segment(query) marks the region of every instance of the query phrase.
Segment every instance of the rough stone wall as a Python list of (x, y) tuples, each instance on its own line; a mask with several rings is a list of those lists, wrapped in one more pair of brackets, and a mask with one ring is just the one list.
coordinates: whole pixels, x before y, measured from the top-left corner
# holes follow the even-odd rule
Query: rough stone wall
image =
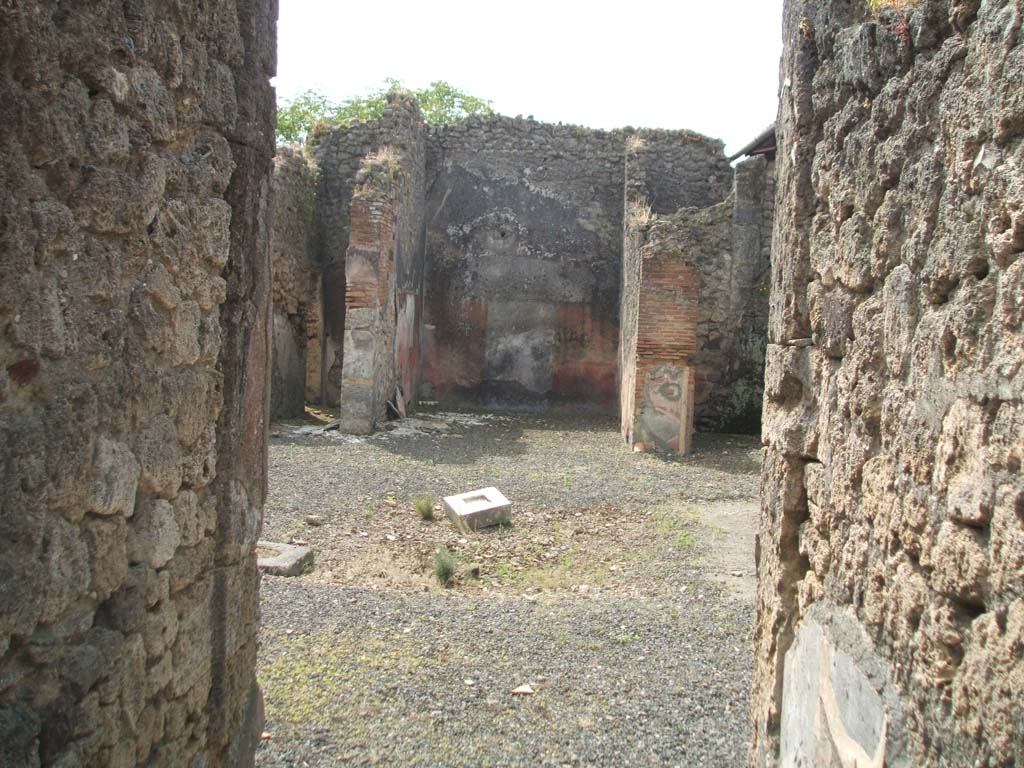
[(697, 425), (706, 430), (756, 432), (760, 427), (770, 279), (770, 250), (774, 196), (774, 164), (761, 156), (739, 163), (735, 169), (732, 194), (727, 204), (700, 211), (679, 212), (674, 218), (678, 221), (683, 237), (679, 244), (683, 251), (694, 255), (700, 274), (700, 304), (697, 329), (698, 347), (692, 362), (695, 369), (695, 409)]
[(270, 317), (267, 223), (274, 103), (268, 80), (274, 70), (276, 4), (266, 0), (240, 0), (199, 10), (189, 4), (98, 2), (84, 6), (40, 0), (0, 6), (0, 447), (0, 765), (231, 766), (250, 764), (262, 723), (262, 701), (254, 679), (259, 582), (253, 553), (264, 496)]
[(725, 400), (716, 427), (724, 431), (759, 432), (762, 415), (764, 371), (770, 296), (772, 236), (775, 211), (776, 161), (762, 156), (749, 159), (735, 166), (732, 246), (737, 257), (734, 297), (738, 320), (734, 336), (734, 352), (730, 357), (729, 377), (732, 395)]
[[(407, 178), (403, 189), (413, 189), (422, 184), (423, 171), (417, 170), (425, 153), (422, 146), (424, 129), (418, 105), (414, 97), (406, 93), (389, 94), (388, 104), (380, 118), (344, 127), (322, 127), (311, 135), (309, 149), (318, 170), (315, 201), (314, 248), (316, 261), (323, 273), (322, 292), (323, 320), (322, 353), (323, 399), (332, 404), (340, 402), (343, 367), (345, 320), (345, 257), (349, 247), (350, 211), (356, 178), (366, 158), (376, 154), (388, 145), (409, 162), (401, 161)], [(400, 255), (403, 264), (408, 254), (414, 262), (417, 250), (404, 235)], [(402, 233), (417, 216), (402, 222)], [(422, 214), (418, 226), (422, 229)], [(411, 398), (416, 393), (405, 393)]]
[(492, 116), (431, 129), (428, 142), (427, 263), (424, 392), (442, 400), (498, 405), (538, 405), (561, 398), (602, 403), (614, 397), (616, 312), (620, 249), (622, 162), (621, 138), (607, 133)]
[(693, 132), (653, 129), (628, 132), (625, 142), (625, 187), (628, 200), (643, 200), (656, 215), (670, 215), (685, 207), (697, 208), (705, 207), (721, 202), (728, 194), (733, 181), (733, 171), (724, 155), (722, 142)]
[[(633, 146), (627, 156), (627, 218), (625, 235), (620, 367), (622, 427), (626, 442), (659, 449), (670, 448), (665, 440), (643, 439), (638, 428), (645, 408), (656, 411), (643, 393), (652, 389), (636, 378), (638, 369), (652, 370), (665, 364), (676, 370), (669, 378), (678, 379), (687, 367), (694, 401), (680, 412), (703, 429), (749, 431), (760, 425), (760, 419), (770, 264), (770, 238), (774, 189), (773, 163), (757, 157), (736, 166), (731, 194), (725, 201), (705, 207), (685, 207), (665, 216), (656, 214), (648, 199), (645, 184), (636, 182), (631, 170), (636, 152)], [(683, 263), (687, 274), (676, 277), (677, 288), (685, 288), (693, 275), (696, 329), (681, 319), (659, 299), (643, 300), (640, 295), (647, 284), (656, 285), (666, 277), (665, 268), (680, 269)], [(648, 342), (637, 344), (637, 331), (646, 327)], [(653, 255), (675, 253), (675, 257), (650, 260)]]
[(568, 402), (610, 406), (615, 402), (623, 221), (624, 159), (628, 140), (640, 141), (647, 149), (643, 173), (665, 205), (706, 204), (727, 194), (729, 170), (718, 143), (685, 131), (600, 131), (494, 116), (431, 129), (428, 143), (427, 270), (424, 378), (427, 393), (442, 400), (500, 405), (539, 405)]
[(790, 0), (786, 3), (776, 224), (765, 394), (763, 504), (759, 548), (753, 757), (758, 764), (879, 765), (1024, 765), (1024, 473), (1024, 173), (1024, 46), (1020, 2), (924, 0), (905, 18), (888, 10), (871, 20), (862, 2)]
[(309, 163), (300, 150), (281, 146), (275, 157), (272, 183), (273, 205), (271, 248), (273, 314), (273, 344), (271, 386), (271, 418), (285, 418), (302, 415), (306, 401), (319, 402), (320, 319), (320, 275), (312, 251), (313, 235), (314, 175)]
[[(395, 324), (393, 339), (389, 344), (389, 365), (394, 366), (384, 387), (388, 398), (394, 398), (397, 384), (407, 405), (414, 406), (417, 400), (422, 368), (423, 303), (425, 279), (426, 126), (417, 119), (400, 133), (393, 137), (388, 146), (395, 155), (397, 176), (394, 194), (396, 218), (395, 227)], [(406, 96), (407, 103), (418, 111), (418, 106), (412, 96)]]
[(311, 293), (307, 295), (303, 314), (305, 337), (305, 392), (304, 399), (306, 404), (321, 404), (325, 402), (323, 388), (324, 326), (323, 276), (318, 267), (314, 265), (312, 278), (309, 285)]
[[(423, 125), (418, 119), (402, 125), (400, 134), (380, 135), (383, 142), (375, 152), (365, 157), (355, 178), (348, 219), (348, 245), (345, 264), (346, 284), (343, 376), (340, 393), (342, 428), (350, 433), (372, 433), (378, 422), (386, 417), (388, 401), (398, 404), (397, 388), (401, 388), (403, 401), (412, 406), (418, 388), (420, 337), (422, 321), (425, 150)], [(389, 108), (411, 108), (413, 116), (418, 118), (418, 107), (412, 96), (393, 94)]]

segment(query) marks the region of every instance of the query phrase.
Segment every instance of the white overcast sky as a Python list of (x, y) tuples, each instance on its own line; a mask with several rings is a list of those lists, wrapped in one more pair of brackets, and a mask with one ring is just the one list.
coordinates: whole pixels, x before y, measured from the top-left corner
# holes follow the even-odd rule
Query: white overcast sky
[(498, 3), (445, 0), (383, 3), (330, 0), (280, 0), (277, 97), (287, 99), (308, 88), (319, 88), (337, 101), (381, 86), (389, 76), (414, 89), (442, 79), (473, 95), (491, 99), (495, 110), (505, 115), (533, 115), (537, 120), (579, 124), (595, 128), (636, 127), (687, 128), (724, 140), (728, 151), (736, 151), (775, 119), (781, 46), (781, 0), (636, 0), (606, 4), (568, 0), (520, 0)]

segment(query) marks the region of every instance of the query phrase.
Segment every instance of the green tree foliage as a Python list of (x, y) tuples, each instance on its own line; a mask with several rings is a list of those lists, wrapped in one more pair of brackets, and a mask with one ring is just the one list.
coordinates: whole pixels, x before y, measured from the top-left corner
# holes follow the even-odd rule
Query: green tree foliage
[[(304, 144), (311, 130), (318, 124), (345, 125), (366, 121), (379, 117), (383, 112), (389, 93), (403, 90), (401, 83), (393, 79), (386, 79), (386, 87), (339, 102), (333, 102), (323, 93), (314, 89), (304, 91), (293, 99), (281, 101), (277, 109), (277, 123), (276, 130), (278, 143)], [(493, 114), (491, 102), (465, 93), (444, 81), (434, 81), (426, 88), (414, 90), (423, 118), (428, 124), (442, 124), (456, 122), (470, 115), (484, 115)]]
[(493, 114), (491, 102), (462, 92), (444, 81), (434, 81), (426, 88), (415, 91), (424, 120), (429, 124), (445, 124), (457, 122), (470, 115), (486, 115)]

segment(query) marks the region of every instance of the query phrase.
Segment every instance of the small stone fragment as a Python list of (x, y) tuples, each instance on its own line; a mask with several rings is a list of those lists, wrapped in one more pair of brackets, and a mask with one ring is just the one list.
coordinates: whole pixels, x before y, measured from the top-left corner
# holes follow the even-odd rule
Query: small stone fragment
[(318, 527), (323, 525), (323, 520), (320, 516), (311, 514), (305, 517), (305, 521), (306, 525), (313, 527)]
[(530, 684), (523, 684), (513, 689), (510, 693), (515, 696), (527, 696), (534, 695), (535, 692), (533, 688)]
[(261, 541), (257, 543), (258, 558), (257, 563), (260, 570), (268, 575), (283, 576), (298, 576), (312, 569), (314, 562), (314, 552), (307, 546), (298, 546), (291, 544), (276, 543)]

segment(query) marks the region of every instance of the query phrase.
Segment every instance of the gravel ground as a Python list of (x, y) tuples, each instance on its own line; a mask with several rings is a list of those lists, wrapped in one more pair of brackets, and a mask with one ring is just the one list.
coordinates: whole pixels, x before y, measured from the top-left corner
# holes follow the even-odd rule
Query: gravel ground
[[(301, 422), (274, 425), (271, 442), (271, 493), (266, 507), (264, 539), (309, 541), (318, 555), (314, 571), (298, 579), (264, 577), (259, 677), (266, 697), (268, 737), (256, 755), (259, 766), (395, 765), (400, 766), (569, 765), (578, 766), (731, 766), (744, 764), (748, 740), (752, 605), (748, 589), (729, 589), (729, 578), (749, 584), (753, 568), (752, 552), (721, 560), (723, 538), (754, 524), (760, 452), (754, 437), (698, 435), (695, 455), (682, 461), (627, 452), (612, 421), (591, 416), (437, 414), (402, 423), (398, 430), (358, 441), (336, 434), (297, 435)], [(414, 497), (446, 495), (494, 484), (513, 501), (513, 527), (463, 535), (442, 519), (424, 522), (413, 509)], [(433, 574), (434, 553), (444, 545), (458, 563), (454, 583), (444, 589)], [(730, 509), (732, 523), (722, 530), (708, 525), (708, 510)], [(534, 694), (514, 697), (511, 689), (529, 683)]]

